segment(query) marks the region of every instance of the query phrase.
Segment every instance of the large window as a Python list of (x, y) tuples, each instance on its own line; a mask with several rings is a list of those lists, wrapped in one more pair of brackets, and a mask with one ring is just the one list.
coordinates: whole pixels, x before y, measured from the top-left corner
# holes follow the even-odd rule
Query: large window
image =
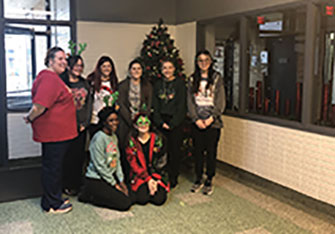
[[(43, 1), (39, 0), (29, 0), (25, 1), (13, 0), (4, 0), (4, 15), (6, 19), (5, 30), (6, 77), (7, 107), (9, 111), (24, 111), (29, 109), (31, 105), (31, 97), (30, 92), (33, 81), (39, 71), (45, 68), (43, 61), (48, 47), (57, 46), (67, 50), (68, 42), (71, 38), (71, 27), (67, 25), (57, 25), (58, 20), (69, 21), (70, 17), (70, 12), (69, 8), (70, 4), (70, 0), (47, 0)], [(11, 23), (12, 18), (16, 23)], [(39, 25), (34, 23), (39, 21)], [(41, 24), (42, 19), (45, 23)]]
[(0, 111), (6, 114), (6, 119), (0, 119), (0, 126), (7, 125), (7, 131), (0, 131), (0, 148), (1, 152), (0, 159), (0, 165), (9, 160), (18, 159), (40, 156), (40, 145), (32, 141), (31, 134), (31, 128), (22, 121), (22, 117), (26, 115), (32, 104), (31, 97), (31, 90), (34, 79), (41, 70), (46, 68), (44, 64), (44, 60), (48, 47), (59, 46), (69, 53), (68, 42), (71, 38), (75, 21), (70, 16), (70, 3), (74, 0), (0, 0), (3, 4), (3, 14), (0, 27), (4, 40), (4, 47), (0, 49), (1, 53), (5, 59), (5, 69), (1, 69), (1, 82), (5, 85), (0, 86), (0, 92), (5, 94), (5, 100), (0, 100), (1, 108), (6, 107)]
[(248, 108), (249, 112), (254, 113), (292, 120), (300, 120), (301, 116), (303, 75), (304, 62), (305, 27), (306, 13), (305, 6), (297, 8), (290, 9), (269, 13), (256, 15), (249, 20), (249, 38), (250, 42), (249, 47), (249, 81)]

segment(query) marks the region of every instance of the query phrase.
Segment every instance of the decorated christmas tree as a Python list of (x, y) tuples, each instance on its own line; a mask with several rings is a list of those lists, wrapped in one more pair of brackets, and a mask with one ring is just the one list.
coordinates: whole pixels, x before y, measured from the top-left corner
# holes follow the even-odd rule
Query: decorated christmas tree
[(160, 64), (163, 60), (167, 59), (172, 60), (176, 69), (174, 74), (184, 79), (186, 77), (183, 71), (184, 71), (183, 62), (179, 55), (179, 51), (174, 45), (174, 40), (170, 38), (170, 34), (167, 32), (168, 28), (164, 24), (162, 19), (160, 19), (158, 25), (153, 27), (152, 30), (143, 43), (143, 47), (141, 50), (141, 54), (140, 58), (144, 65), (144, 75), (152, 82), (162, 77), (160, 69)]

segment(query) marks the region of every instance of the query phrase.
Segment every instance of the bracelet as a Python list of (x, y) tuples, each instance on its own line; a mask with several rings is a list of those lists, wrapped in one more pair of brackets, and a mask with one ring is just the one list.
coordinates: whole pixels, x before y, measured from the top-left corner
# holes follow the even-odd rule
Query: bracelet
[(29, 118), (29, 114), (27, 117), (26, 115), (26, 119), (27, 119), (29, 123), (30, 123), (34, 122)]

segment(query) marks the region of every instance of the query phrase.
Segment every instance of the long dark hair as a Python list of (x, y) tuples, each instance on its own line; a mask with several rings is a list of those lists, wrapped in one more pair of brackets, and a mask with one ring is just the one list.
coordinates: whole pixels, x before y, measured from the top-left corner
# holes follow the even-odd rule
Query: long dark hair
[[(80, 55), (76, 55), (72, 56), (72, 55), (67, 58), (68, 67), (72, 70), (76, 63), (80, 60), (82, 61), (82, 66), (84, 66), (84, 62), (82, 57)], [(63, 72), (60, 76), (65, 83), (69, 86), (70, 85), (69, 76), (69, 72), (70, 72), (67, 67), (64, 73)], [(84, 78), (80, 76), (81, 77), (77, 77), (81, 80), (84, 80)]]
[(198, 60), (199, 56), (203, 54), (204, 55), (209, 56), (212, 62), (208, 70), (208, 76), (207, 80), (208, 82), (206, 86), (206, 89), (208, 89), (213, 83), (214, 82), (213, 75), (215, 71), (213, 68), (214, 62), (214, 61), (209, 51), (207, 50), (201, 50), (196, 54), (195, 59), (195, 70), (193, 74), (192, 73), (193, 79), (192, 88), (193, 86), (192, 92), (194, 93), (198, 92), (199, 87), (201, 79), (201, 70), (199, 66), (198, 65)]
[(88, 75), (87, 79), (93, 87), (95, 91), (100, 91), (102, 81), (101, 80), (101, 76), (102, 74), (100, 68), (103, 63), (108, 62), (111, 64), (112, 70), (110, 76), (110, 82), (111, 88), (112, 90), (116, 90), (117, 88), (118, 79), (116, 74), (116, 70), (113, 62), (111, 58), (107, 56), (102, 56), (98, 61), (94, 71)]

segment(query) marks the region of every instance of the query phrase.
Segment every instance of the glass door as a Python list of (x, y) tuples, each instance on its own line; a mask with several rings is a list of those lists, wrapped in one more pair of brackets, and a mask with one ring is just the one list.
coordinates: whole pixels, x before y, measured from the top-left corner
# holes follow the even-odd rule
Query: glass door
[(31, 96), (31, 89), (33, 81), (36, 75), (35, 34), (34, 29), (6, 26), (5, 29), (5, 50), (6, 72), (6, 92), (7, 114), (7, 122), (8, 152), (9, 160), (32, 157), (39, 155), (41, 155), (40, 145), (32, 141), (32, 135), (31, 126), (24, 123), (23, 118), (27, 113), (32, 105)]
[(36, 75), (35, 62), (35, 48), (34, 50), (35, 40), (34, 31), (26, 28), (10, 27), (5, 27), (5, 43), (6, 65), (6, 87), (7, 107), (8, 111), (26, 111), (30, 109), (31, 105), (31, 90), (33, 79)]

